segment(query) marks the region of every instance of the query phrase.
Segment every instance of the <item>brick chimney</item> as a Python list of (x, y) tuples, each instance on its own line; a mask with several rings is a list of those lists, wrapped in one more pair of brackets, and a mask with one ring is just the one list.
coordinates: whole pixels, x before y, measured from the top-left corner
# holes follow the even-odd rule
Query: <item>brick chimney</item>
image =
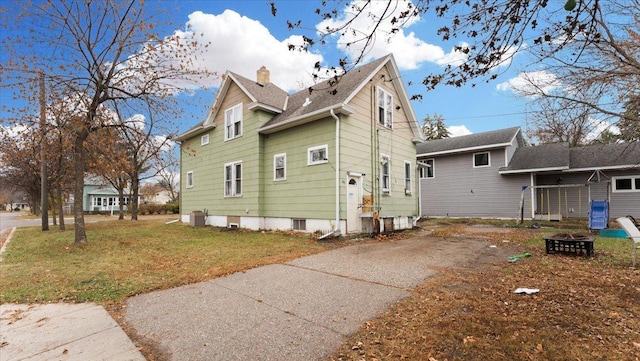
[(257, 71), (257, 83), (263, 86), (268, 84), (270, 81), (270, 72), (265, 68), (267, 67), (263, 66), (258, 70)]

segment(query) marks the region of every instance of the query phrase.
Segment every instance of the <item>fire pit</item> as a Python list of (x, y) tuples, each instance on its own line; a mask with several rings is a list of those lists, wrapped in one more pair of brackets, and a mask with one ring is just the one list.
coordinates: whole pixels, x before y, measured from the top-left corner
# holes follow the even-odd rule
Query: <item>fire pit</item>
[(587, 258), (593, 256), (593, 248), (594, 238), (588, 235), (580, 234), (560, 233), (562, 234), (556, 234), (545, 238), (546, 253), (549, 254), (555, 253), (576, 254), (586, 254)]

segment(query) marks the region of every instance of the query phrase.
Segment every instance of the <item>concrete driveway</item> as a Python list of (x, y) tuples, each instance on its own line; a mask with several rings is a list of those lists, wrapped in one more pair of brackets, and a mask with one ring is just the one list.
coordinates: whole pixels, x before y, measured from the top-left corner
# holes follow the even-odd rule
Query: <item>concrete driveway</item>
[(365, 322), (377, 316), (394, 303), (410, 295), (412, 289), (437, 273), (437, 269), (465, 264), (497, 252), (497, 248), (490, 248), (488, 243), (472, 239), (438, 239), (426, 237), (416, 237), (400, 241), (356, 245), (298, 259), (285, 264), (267, 266), (209, 281), (132, 297), (127, 302), (125, 321), (134, 331), (139, 341), (153, 345), (162, 358), (173, 360), (324, 360)]

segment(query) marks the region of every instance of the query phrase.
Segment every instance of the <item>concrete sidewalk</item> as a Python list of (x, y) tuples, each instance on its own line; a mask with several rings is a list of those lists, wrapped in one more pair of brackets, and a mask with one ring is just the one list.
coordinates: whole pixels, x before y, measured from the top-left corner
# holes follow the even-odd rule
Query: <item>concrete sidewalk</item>
[(341, 248), (320, 254), (298, 259), (283, 265), (271, 265), (192, 285), (132, 297), (127, 302), (126, 321), (146, 343), (151, 343), (170, 360), (324, 360), (365, 322), (377, 316), (397, 301), (410, 295), (411, 289), (436, 273), (435, 268), (465, 263), (487, 253), (496, 252), (485, 243), (475, 240), (437, 240), (418, 237), (402, 241), (366, 244)]
[(32, 305), (0, 304), (0, 360), (4, 361), (68, 360), (78, 361), (93, 360), (137, 361), (145, 359), (124, 332), (103, 307), (90, 303), (81, 304), (52, 304)]

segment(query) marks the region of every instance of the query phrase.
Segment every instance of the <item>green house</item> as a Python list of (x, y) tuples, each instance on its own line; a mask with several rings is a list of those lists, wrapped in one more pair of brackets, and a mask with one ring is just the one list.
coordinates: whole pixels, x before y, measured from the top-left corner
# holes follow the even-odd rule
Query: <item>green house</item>
[(181, 220), (189, 223), (192, 212), (203, 211), (206, 225), (221, 227), (239, 227), (257, 230), (262, 229), (294, 230), (338, 234), (370, 233), (410, 228), (417, 219), (419, 206), (417, 180), (416, 144), (422, 142), (423, 138), (393, 56), (389, 55), (349, 71), (336, 82), (324, 82), (290, 95), (269, 81), (269, 72), (263, 67), (257, 71), (257, 80), (252, 80), (231, 72), (225, 74), (212, 108), (205, 120), (178, 137), (181, 147)]

